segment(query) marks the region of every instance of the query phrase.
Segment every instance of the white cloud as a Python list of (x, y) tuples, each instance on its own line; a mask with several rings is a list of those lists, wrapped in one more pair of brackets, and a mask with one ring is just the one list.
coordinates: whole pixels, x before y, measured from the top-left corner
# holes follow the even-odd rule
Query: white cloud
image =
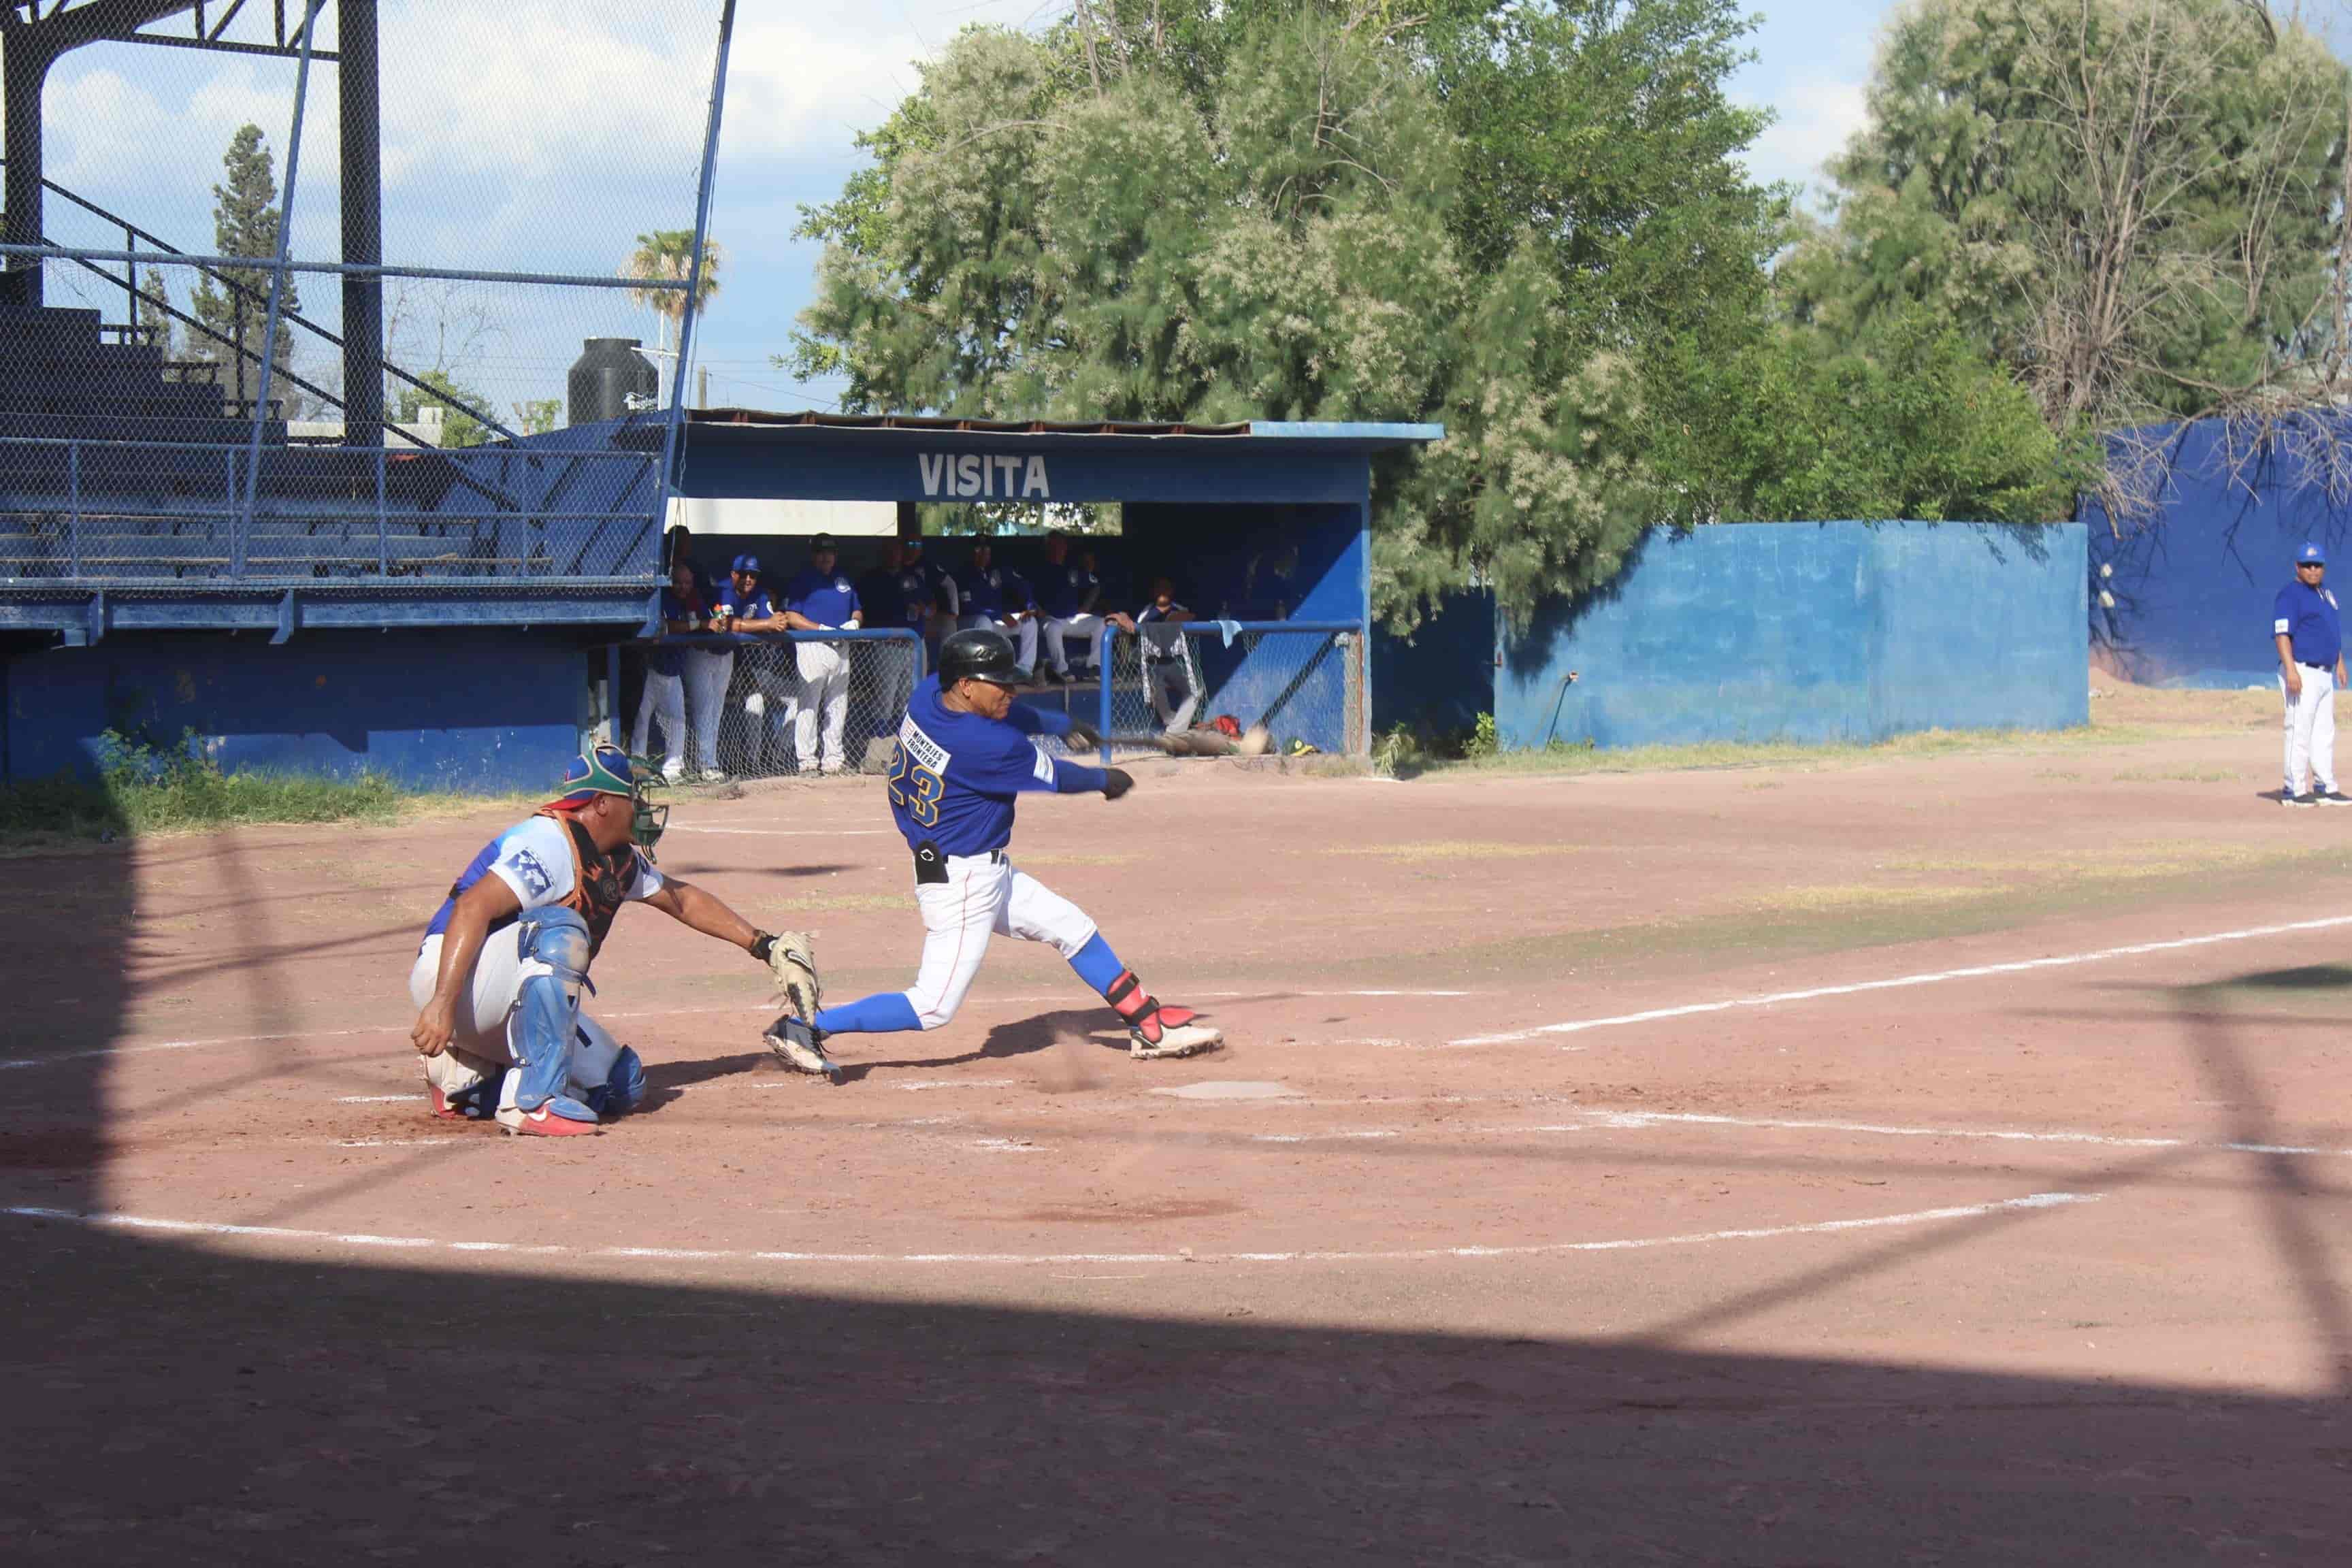
[(1772, 106), (1778, 113), (1774, 123), (1752, 144), (1744, 160), (1752, 176), (1765, 182), (1792, 181), (1819, 189), (1828, 183), (1821, 165), (1842, 151), (1849, 139), (1867, 123), (1865, 82), (1811, 75), (1789, 79)]

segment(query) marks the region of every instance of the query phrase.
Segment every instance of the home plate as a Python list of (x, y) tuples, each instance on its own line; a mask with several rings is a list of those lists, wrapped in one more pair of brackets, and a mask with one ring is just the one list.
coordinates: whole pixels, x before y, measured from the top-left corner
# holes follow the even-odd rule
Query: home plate
[(1153, 1094), (1196, 1100), (1260, 1100), (1290, 1097), (1296, 1092), (1276, 1082), (1221, 1080), (1213, 1080), (1175, 1087), (1155, 1089), (1150, 1091)]

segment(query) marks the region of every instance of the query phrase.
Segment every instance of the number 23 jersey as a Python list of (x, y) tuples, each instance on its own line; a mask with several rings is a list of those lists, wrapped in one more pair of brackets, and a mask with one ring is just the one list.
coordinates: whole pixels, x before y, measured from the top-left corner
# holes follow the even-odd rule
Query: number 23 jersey
[(1074, 793), (1102, 788), (1102, 771), (1048, 755), (1034, 736), (1064, 732), (1066, 718), (1015, 705), (1004, 721), (950, 710), (942, 703), (936, 676), (918, 686), (900, 727), (887, 781), (894, 820), (911, 847), (931, 841), (945, 857), (979, 855), (1007, 847), (1012, 834), (1016, 796), (1022, 790)]

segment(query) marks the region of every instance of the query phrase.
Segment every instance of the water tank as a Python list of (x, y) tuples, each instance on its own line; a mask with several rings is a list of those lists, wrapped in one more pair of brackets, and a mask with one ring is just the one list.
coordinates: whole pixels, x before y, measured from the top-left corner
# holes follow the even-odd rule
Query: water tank
[(646, 412), (658, 406), (659, 374), (655, 365), (636, 351), (642, 340), (631, 338), (592, 338), (584, 341), (583, 354), (569, 370), (567, 381), (567, 424), (578, 425), (617, 419), (629, 414)]

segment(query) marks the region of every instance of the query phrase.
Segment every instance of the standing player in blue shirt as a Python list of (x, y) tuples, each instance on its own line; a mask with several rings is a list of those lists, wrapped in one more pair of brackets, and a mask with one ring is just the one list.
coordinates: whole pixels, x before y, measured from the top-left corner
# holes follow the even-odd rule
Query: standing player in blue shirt
[(1013, 648), (1001, 632), (978, 628), (957, 633), (942, 647), (939, 674), (919, 685), (900, 730), (887, 784), (894, 818), (913, 853), (917, 892), (927, 936), (915, 984), (821, 1011), (808, 1023), (788, 1014), (776, 1019), (764, 1037), (786, 1065), (814, 1073), (831, 1069), (823, 1047), (829, 1035), (935, 1029), (954, 1016), (976, 975), (992, 933), (1052, 943), (1129, 1027), (1131, 1057), (1140, 1059), (1192, 1055), (1219, 1046), (1223, 1036), (1187, 1008), (1159, 1003), (1116, 956), (1086, 912), (1013, 868), (1007, 853), (1019, 792), (1098, 793), (1115, 801), (1133, 785), (1129, 774), (1050, 755), (1036, 742), (1040, 735), (1063, 736), (1081, 746), (1096, 743), (1093, 733), (1064, 714), (1016, 706)]
[[(744, 700), (744, 712), (751, 721), (744, 743), (746, 771), (755, 774), (781, 766), (785, 737), (798, 698), (799, 681), (783, 650), (747, 644), (751, 690)], [(751, 633), (791, 629), (787, 619), (776, 607), (762, 582), (762, 565), (756, 555), (745, 553), (733, 558), (729, 584), (720, 589), (712, 608), (711, 629), (715, 632)]]
[(2281, 798), (2288, 805), (2352, 805), (2352, 798), (2337, 792), (2333, 763), (2333, 694), (2346, 680), (2339, 612), (2334, 595), (2324, 586), (2326, 554), (2318, 544), (2307, 542), (2295, 555), (2296, 581), (2281, 591), (2274, 604), (2273, 637), (2281, 666), (2281, 686), (2284, 702), (2284, 784)]
[[(796, 700), (795, 745), (797, 772), (807, 773), (820, 768), (819, 723), (823, 725), (821, 772), (830, 774), (844, 769), (844, 731), (848, 696), (849, 667), (846, 644), (803, 641), (793, 644), (801, 686)], [(847, 576), (837, 572), (837, 543), (830, 534), (817, 534), (811, 542), (810, 565), (788, 584), (783, 592), (786, 621), (791, 629), (808, 631), (858, 628), (864, 625), (860, 599)]]

